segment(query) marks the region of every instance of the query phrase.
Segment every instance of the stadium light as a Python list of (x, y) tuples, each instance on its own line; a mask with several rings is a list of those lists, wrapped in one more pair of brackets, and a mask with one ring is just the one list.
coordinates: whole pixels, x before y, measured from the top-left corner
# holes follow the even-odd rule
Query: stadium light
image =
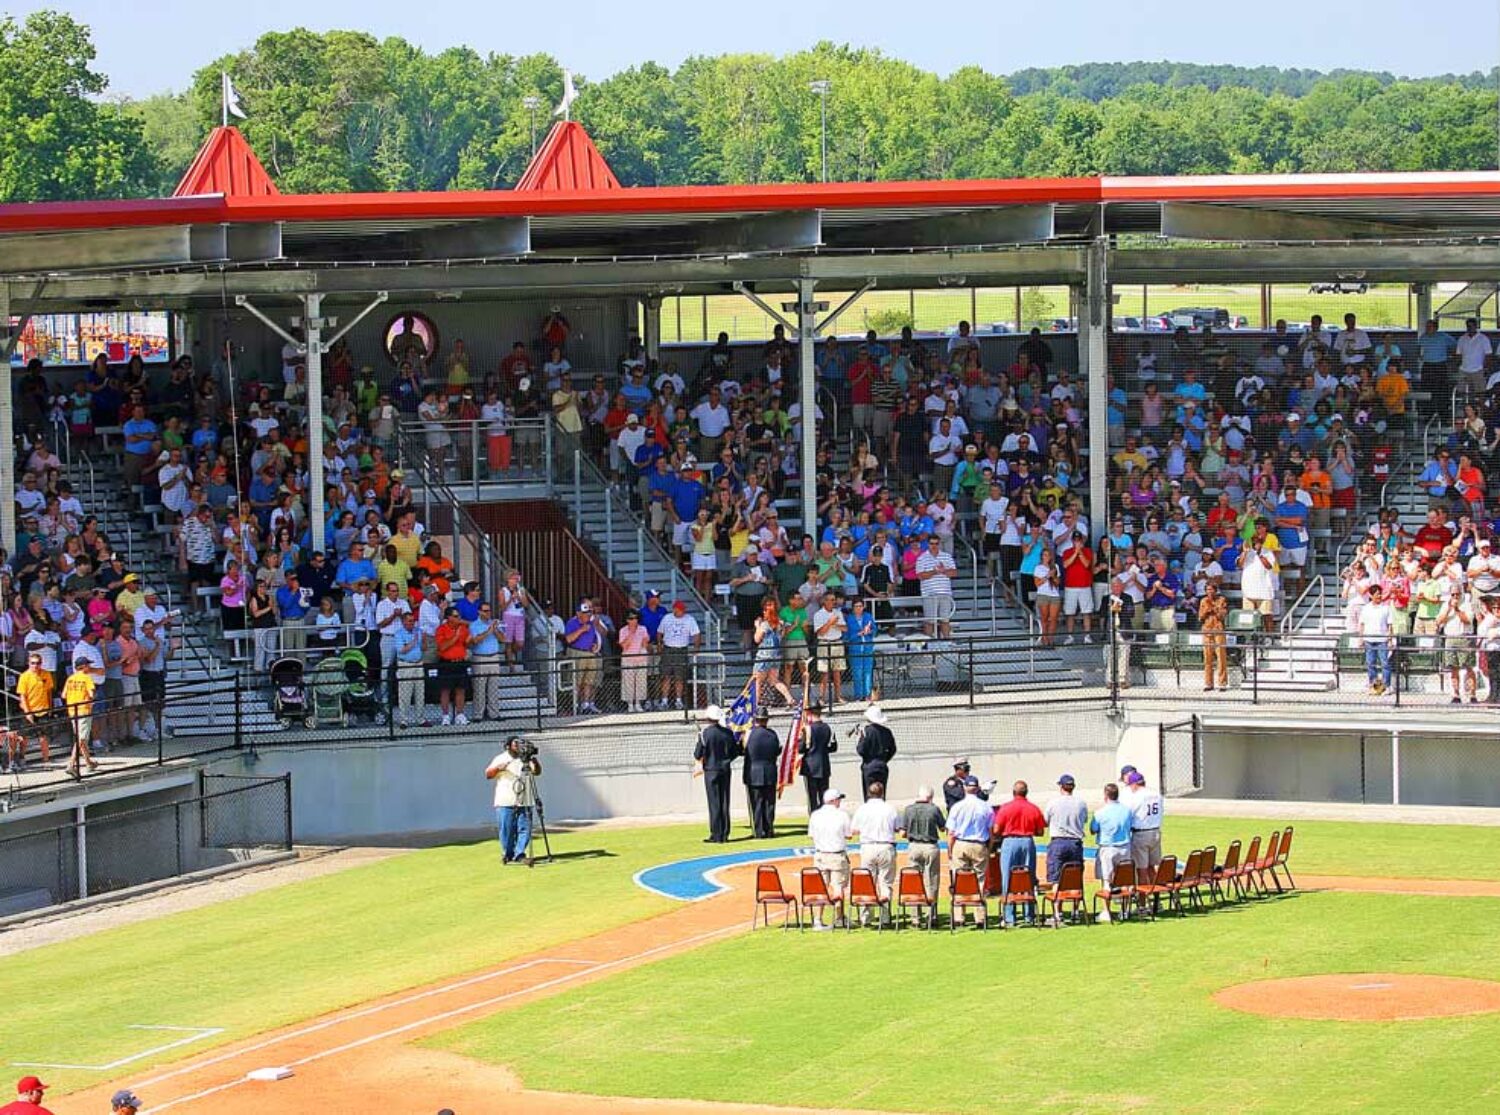
[(535, 95), (528, 95), (523, 98), (523, 105), (529, 113), (530, 123), (531, 154), (534, 158), (537, 149), (536, 134), (536, 113), (542, 103), (540, 97)]
[(828, 180), (827, 125), (827, 111), (828, 97), (831, 92), (831, 81), (827, 79), (815, 79), (809, 82), (809, 90), (819, 96), (821, 103), (821, 179), (825, 184)]

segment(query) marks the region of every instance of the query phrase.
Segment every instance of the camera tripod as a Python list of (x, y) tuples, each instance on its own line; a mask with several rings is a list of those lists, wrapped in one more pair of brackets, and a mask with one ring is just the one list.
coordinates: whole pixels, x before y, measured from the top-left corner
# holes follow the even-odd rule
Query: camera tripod
[(543, 862), (552, 862), (553, 858), (545, 820), (545, 808), (536, 782), (534, 779), (532, 792), (537, 823), (537, 829), (540, 833), (545, 850), (545, 854), (540, 857), (534, 856), (535, 837), (528, 841), (526, 861), (528, 868), (534, 867), (539, 858)]

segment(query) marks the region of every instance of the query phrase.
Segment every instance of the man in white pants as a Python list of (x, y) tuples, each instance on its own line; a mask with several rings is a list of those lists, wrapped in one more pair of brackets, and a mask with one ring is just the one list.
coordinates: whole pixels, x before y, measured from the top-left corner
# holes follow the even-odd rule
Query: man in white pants
[(1145, 881), (1152, 877), (1162, 858), (1161, 845), (1161, 827), (1163, 812), (1163, 799), (1159, 793), (1147, 788), (1144, 777), (1137, 769), (1126, 773), (1127, 790), (1125, 803), (1132, 813), (1131, 857), (1136, 867), (1139, 880)]
[(423, 657), (425, 639), (417, 625), (415, 613), (408, 611), (402, 615), (394, 638), (398, 707), (395, 715), (397, 726), (416, 726), (422, 722), (425, 709), (425, 668)]
[[(902, 819), (896, 809), (884, 799), (885, 788), (883, 782), (875, 781), (868, 786), (869, 796), (856, 812), (851, 823), (851, 830), (859, 834), (861, 867), (871, 871), (880, 897), (889, 904), (894, 892), (896, 876), (895, 839)], [(882, 924), (889, 924), (889, 907), (881, 913)], [(867, 922), (869, 910), (860, 910), (861, 923)]]

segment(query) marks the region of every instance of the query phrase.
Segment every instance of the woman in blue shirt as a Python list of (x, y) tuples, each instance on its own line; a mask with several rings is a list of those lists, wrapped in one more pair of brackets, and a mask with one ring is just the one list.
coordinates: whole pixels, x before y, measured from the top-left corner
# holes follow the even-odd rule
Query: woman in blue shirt
[(855, 700), (867, 700), (872, 696), (873, 684), (875, 622), (862, 597), (854, 596), (851, 602), (851, 610), (847, 618), (845, 640), (848, 645), (848, 659), (850, 671), (851, 697)]

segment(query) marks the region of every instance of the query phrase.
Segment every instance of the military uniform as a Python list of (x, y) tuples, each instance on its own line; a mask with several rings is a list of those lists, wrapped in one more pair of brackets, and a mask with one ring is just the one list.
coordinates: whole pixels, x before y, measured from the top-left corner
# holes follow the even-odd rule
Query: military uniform
[(782, 745), (777, 734), (758, 719), (756, 726), (748, 734), (745, 745), (744, 777), (750, 809), (752, 830), (756, 838), (764, 839), (774, 836), (774, 828), (778, 766)]
[(721, 724), (712, 723), (701, 730), (694, 751), (694, 759), (701, 762), (708, 803), (710, 834), (706, 842), (727, 842), (730, 828), (729, 802), (732, 764), (743, 752), (734, 734)]
[(829, 787), (831, 779), (831, 754), (837, 751), (837, 741), (830, 726), (821, 719), (809, 722), (809, 727), (799, 744), (799, 750), (802, 756), (802, 774), (808, 795), (809, 815), (821, 807), (823, 794)]
[(889, 786), (889, 761), (897, 752), (894, 736), (888, 726), (868, 721), (862, 728), (857, 752), (861, 760), (861, 780), (865, 800), (869, 799), (869, 786), (876, 781)]
[[(969, 763), (965, 760), (954, 764), (955, 773), (942, 783), (942, 792), (944, 797), (946, 810), (951, 810), (956, 803), (965, 796), (964, 780), (970, 773)], [(978, 795), (983, 800), (988, 800), (987, 792), (981, 790)]]

